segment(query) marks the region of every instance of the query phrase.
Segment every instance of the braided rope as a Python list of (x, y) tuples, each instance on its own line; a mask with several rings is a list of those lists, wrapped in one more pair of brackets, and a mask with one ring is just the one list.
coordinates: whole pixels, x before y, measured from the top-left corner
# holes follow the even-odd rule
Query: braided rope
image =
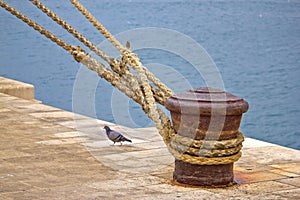
[(137, 56), (133, 59), (128, 59), (127, 61), (137, 72), (140, 77), (141, 83), (142, 83), (141, 86), (145, 99), (145, 104), (146, 102), (147, 109), (149, 109), (149, 115), (155, 124), (155, 125), (158, 130), (162, 130), (163, 129), (162, 122), (160, 118), (159, 113), (157, 107), (155, 103), (155, 100), (153, 96), (153, 92), (152, 91), (148, 80), (144, 69), (141, 64)]
[(229, 156), (237, 153), (241, 150), (242, 146), (242, 145), (237, 146), (232, 148), (222, 149), (210, 149), (210, 150), (198, 148), (188, 147), (179, 143), (177, 143), (171, 142), (170, 146), (174, 149), (181, 153), (185, 153), (194, 156), (202, 156), (211, 158), (212, 157), (218, 157)]
[(85, 7), (76, 0), (70, 0), (70, 1), (87, 19), (96, 27), (98, 31), (99, 30), (102, 35), (109, 41), (121, 52), (125, 50), (125, 49), (120, 42), (116, 40), (112, 34), (100, 23), (99, 22)]
[[(69, 0), (96, 28), (105, 38), (109, 41), (120, 51), (122, 55), (125, 54), (126, 56), (130, 55), (134, 55), (133, 54), (129, 49), (123, 47), (121, 43), (117, 40), (114, 37), (95, 17), (81, 4), (76, 0)], [(165, 98), (171, 97), (173, 93), (171, 89), (170, 89), (158, 79), (145, 67), (141, 65), (148, 79), (154, 83), (161, 91), (163, 91), (166, 97)], [(137, 56), (133, 56), (133, 58), (135, 57)]]
[(111, 62), (111, 58), (98, 48), (90, 41), (81, 34), (70, 25), (66, 22), (63, 20), (53, 12), (40, 2), (37, 0), (30, 0), (30, 1), (45, 13), (54, 21), (58, 23), (60, 25), (75, 37), (80, 41), (83, 43), (98, 55), (103, 59), (108, 62)]
[(244, 140), (243, 134), (240, 132), (238, 132), (237, 137), (232, 139), (217, 141), (211, 140), (213, 141), (205, 140), (194, 140), (190, 138), (186, 137), (176, 134), (173, 140), (174, 143), (178, 143), (185, 146), (196, 148), (216, 149), (220, 149), (233, 148), (238, 146), (241, 145)]
[(229, 156), (218, 157), (214, 157), (210, 158), (193, 156), (185, 153), (178, 152), (176, 149), (172, 148), (169, 147), (168, 149), (173, 156), (178, 160), (180, 160), (187, 163), (201, 165), (220, 165), (229, 164), (235, 162), (240, 158), (242, 154), (241, 151), (233, 155)]
[[(160, 102), (163, 106), (166, 98), (172, 95), (172, 91), (162, 83), (150, 72), (142, 64), (136, 54), (132, 53), (129, 49), (126, 49), (82, 6), (78, 8), (77, 6), (80, 5), (77, 0), (70, 0), (78, 9), (83, 10), (84, 14), (97, 28), (101, 30), (100, 32), (120, 50), (122, 55), (122, 61), (110, 58), (82, 35), (46, 7), (36, 0), (30, 0), (34, 4), (50, 17), (96, 53), (107, 62), (111, 65), (113, 71), (109, 70), (100, 62), (92, 58), (78, 47), (77, 49), (62, 40), (44, 28), (16, 10), (0, 0), (0, 5), (8, 11), (51, 40), (73, 55), (74, 59), (83, 64), (89, 69), (94, 71), (102, 78), (103, 78), (142, 106), (142, 108), (149, 118), (153, 120), (155, 125), (167, 146), (169, 150), (175, 158), (192, 164), (211, 165), (227, 164), (237, 161), (241, 155), (240, 150), (242, 146), (243, 137), (240, 132), (237, 138), (230, 140), (212, 142), (216, 144), (209, 144), (208, 147), (213, 149), (207, 153), (205, 149), (201, 149), (203, 143), (207, 144), (208, 141), (199, 141), (177, 135), (172, 127), (171, 121), (168, 117), (161, 109), (157, 107), (156, 102)], [(138, 74), (139, 78), (131, 73), (125, 64), (129, 64)], [(150, 84), (149, 80), (153, 82), (159, 89), (153, 88)], [(200, 157), (204, 151), (206, 157)]]
[(81, 62), (85, 65), (90, 69), (97, 72), (97, 74), (101, 77), (105, 79), (113, 85), (116, 86), (123, 92), (128, 96), (133, 99), (137, 102), (141, 102), (140, 98), (140, 95), (135, 95), (137, 94), (131, 91), (132, 88), (136, 89), (136, 88), (128, 86), (126, 88), (127, 82), (125, 78), (121, 78), (108, 69), (101, 63), (93, 59), (92, 59), (83, 52), (70, 45), (59, 38), (46, 29), (19, 12), (7, 4), (0, 0), (0, 6), (4, 8), (12, 14), (23, 21), (31, 27), (39, 32), (54, 42), (59, 46), (68, 51), (74, 58), (76, 61)]
[(20, 19), (27, 24), (49, 39), (55, 43), (60, 46), (67, 51), (69, 51), (72, 49), (70, 45), (65, 42), (58, 37), (53, 34), (35, 22), (19, 12), (15, 9), (10, 6), (1, 0), (0, 1), (0, 6), (2, 7), (15, 16)]
[[(29, 0), (45, 13), (54, 21), (58, 23), (60, 25), (80, 41), (88, 47), (92, 51), (93, 51), (99, 56), (107, 62), (108, 62), (112, 69), (114, 71), (119, 74), (125, 76), (128, 80), (132, 80), (127, 82), (126, 83), (129, 88), (133, 88), (136, 92), (139, 97), (141, 93), (139, 92), (138, 91), (136, 86), (140, 85), (139, 80), (134, 74), (130, 73), (128, 67), (118, 60), (116, 59), (111, 58), (85, 37), (76, 30), (73, 27), (63, 20), (53, 12), (40, 2), (37, 0)], [(151, 86), (151, 88), (154, 94), (156, 101), (163, 105), (165, 100), (164, 95), (162, 92), (156, 89)]]

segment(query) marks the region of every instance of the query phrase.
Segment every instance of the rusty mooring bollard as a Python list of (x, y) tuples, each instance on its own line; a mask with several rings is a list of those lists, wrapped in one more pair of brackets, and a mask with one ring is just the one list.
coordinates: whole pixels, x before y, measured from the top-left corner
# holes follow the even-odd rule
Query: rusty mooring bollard
[[(205, 145), (205, 141), (213, 142), (216, 141), (230, 140), (238, 137), (240, 124), (242, 118), (242, 114), (248, 110), (248, 103), (241, 98), (220, 90), (206, 87), (199, 88), (182, 93), (174, 95), (166, 100), (166, 108), (171, 112), (172, 122), (177, 135), (196, 140), (204, 141), (203, 145)], [(173, 176), (174, 180), (179, 183), (198, 186), (215, 187), (224, 187), (232, 185), (234, 180), (233, 169), (233, 163), (216, 165), (198, 164), (192, 164), (181, 160), (175, 159), (175, 168)], [(199, 147), (200, 156), (205, 157), (210, 150), (203, 151), (202, 147)]]

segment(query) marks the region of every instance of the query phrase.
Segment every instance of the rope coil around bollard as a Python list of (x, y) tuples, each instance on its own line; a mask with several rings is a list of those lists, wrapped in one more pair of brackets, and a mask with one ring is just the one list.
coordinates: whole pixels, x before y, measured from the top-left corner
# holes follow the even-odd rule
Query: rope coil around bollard
[[(143, 66), (138, 57), (135, 53), (131, 52), (129, 48), (123, 47), (121, 43), (114, 38), (111, 33), (76, 0), (70, 0), (75, 6), (100, 32), (105, 37), (119, 50), (122, 60), (111, 58), (76, 30), (59, 17), (53, 12), (37, 0), (29, 0), (45, 13), (53, 20), (59, 24), (70, 33), (91, 50), (101, 57), (104, 61), (108, 63), (111, 69), (107, 68), (104, 64), (93, 58), (82, 49), (69, 44), (41, 26), (26, 16), (17, 11), (2, 0), (0, 0), (0, 6), (15, 16), (71, 54), (76, 61), (81, 63), (89, 69), (94, 71), (102, 78), (109, 82), (115, 87), (139, 104), (147, 115), (154, 123), (159, 133), (162, 137), (169, 151), (176, 159), (193, 164), (204, 165), (216, 165), (232, 163), (238, 160), (241, 155), (240, 149), (242, 148), (243, 136), (241, 132), (238, 133), (238, 137), (230, 140), (214, 141), (209, 146), (213, 148), (205, 154), (205, 157), (200, 157), (203, 151), (208, 151), (202, 148), (204, 143), (209, 143), (209, 141), (201, 141), (183, 137), (178, 135), (173, 128), (170, 120), (166, 114), (155, 103), (159, 103), (164, 106), (165, 100), (173, 94), (172, 90), (155, 77), (147, 68)], [(129, 66), (138, 73), (137, 75), (129, 70)]]

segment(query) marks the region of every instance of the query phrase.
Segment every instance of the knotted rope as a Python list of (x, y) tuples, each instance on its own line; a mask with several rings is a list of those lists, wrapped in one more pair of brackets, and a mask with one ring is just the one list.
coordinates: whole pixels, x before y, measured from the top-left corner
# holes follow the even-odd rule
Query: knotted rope
[[(152, 74), (147, 68), (143, 66), (138, 57), (135, 53), (131, 52), (129, 48), (123, 47), (121, 43), (114, 38), (108, 30), (99, 22), (76, 0), (70, 0), (75, 6), (100, 32), (105, 37), (120, 51), (121, 56), (121, 60), (111, 58), (95, 45), (66, 22), (37, 0), (29, 0), (35, 5), (75, 37), (92, 51), (101, 57), (104, 61), (108, 63), (111, 69), (107, 68), (104, 64), (93, 58), (79, 47), (75, 47), (67, 43), (26, 16), (22, 14), (7, 4), (2, 0), (0, 0), (0, 5), (12, 14), (23, 21), (37, 31), (70, 53), (76, 61), (80, 62), (85, 65), (88, 69), (95, 71), (99, 76), (109, 82), (130, 98), (140, 104), (143, 110), (154, 123), (159, 133), (162, 137), (169, 150), (175, 158), (192, 164), (207, 165), (215, 165), (232, 163), (236, 161), (240, 158), (241, 154), (240, 150), (244, 139), (240, 132), (237, 138), (230, 140), (217, 141), (201, 141), (183, 137), (176, 134), (168, 117), (156, 104), (157, 102), (164, 106), (164, 101), (174, 93), (170, 89)], [(206, 149), (202, 149), (204, 142), (208, 145), (210, 152)], [(138, 73), (136, 75), (130, 71), (129, 66)], [(150, 84), (153, 83), (157, 88), (154, 87)], [(206, 152), (203, 157), (202, 152)]]

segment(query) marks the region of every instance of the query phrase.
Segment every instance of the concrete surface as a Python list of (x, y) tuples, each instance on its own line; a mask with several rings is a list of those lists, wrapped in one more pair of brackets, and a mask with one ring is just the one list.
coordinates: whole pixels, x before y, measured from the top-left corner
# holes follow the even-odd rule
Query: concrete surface
[[(223, 189), (214, 189), (190, 187), (185, 187), (172, 184), (172, 174), (174, 166), (174, 159), (168, 152), (155, 128), (133, 129), (86, 117), (28, 100), (0, 93), (0, 199), (6, 200), (13, 199), (133, 199), (247, 199), (300, 199), (300, 151), (248, 138), (244, 141), (243, 156), (235, 165), (235, 179), (238, 184), (232, 187)], [(103, 125), (108, 125), (132, 139), (133, 143), (126, 143), (114, 146), (107, 139), (103, 129)]]
[(10, 94), (8, 95), (19, 97), (24, 99), (33, 100), (34, 98), (34, 86), (30, 84), (25, 83), (10, 79), (3, 77), (0, 76), (0, 92), (6, 94)]

